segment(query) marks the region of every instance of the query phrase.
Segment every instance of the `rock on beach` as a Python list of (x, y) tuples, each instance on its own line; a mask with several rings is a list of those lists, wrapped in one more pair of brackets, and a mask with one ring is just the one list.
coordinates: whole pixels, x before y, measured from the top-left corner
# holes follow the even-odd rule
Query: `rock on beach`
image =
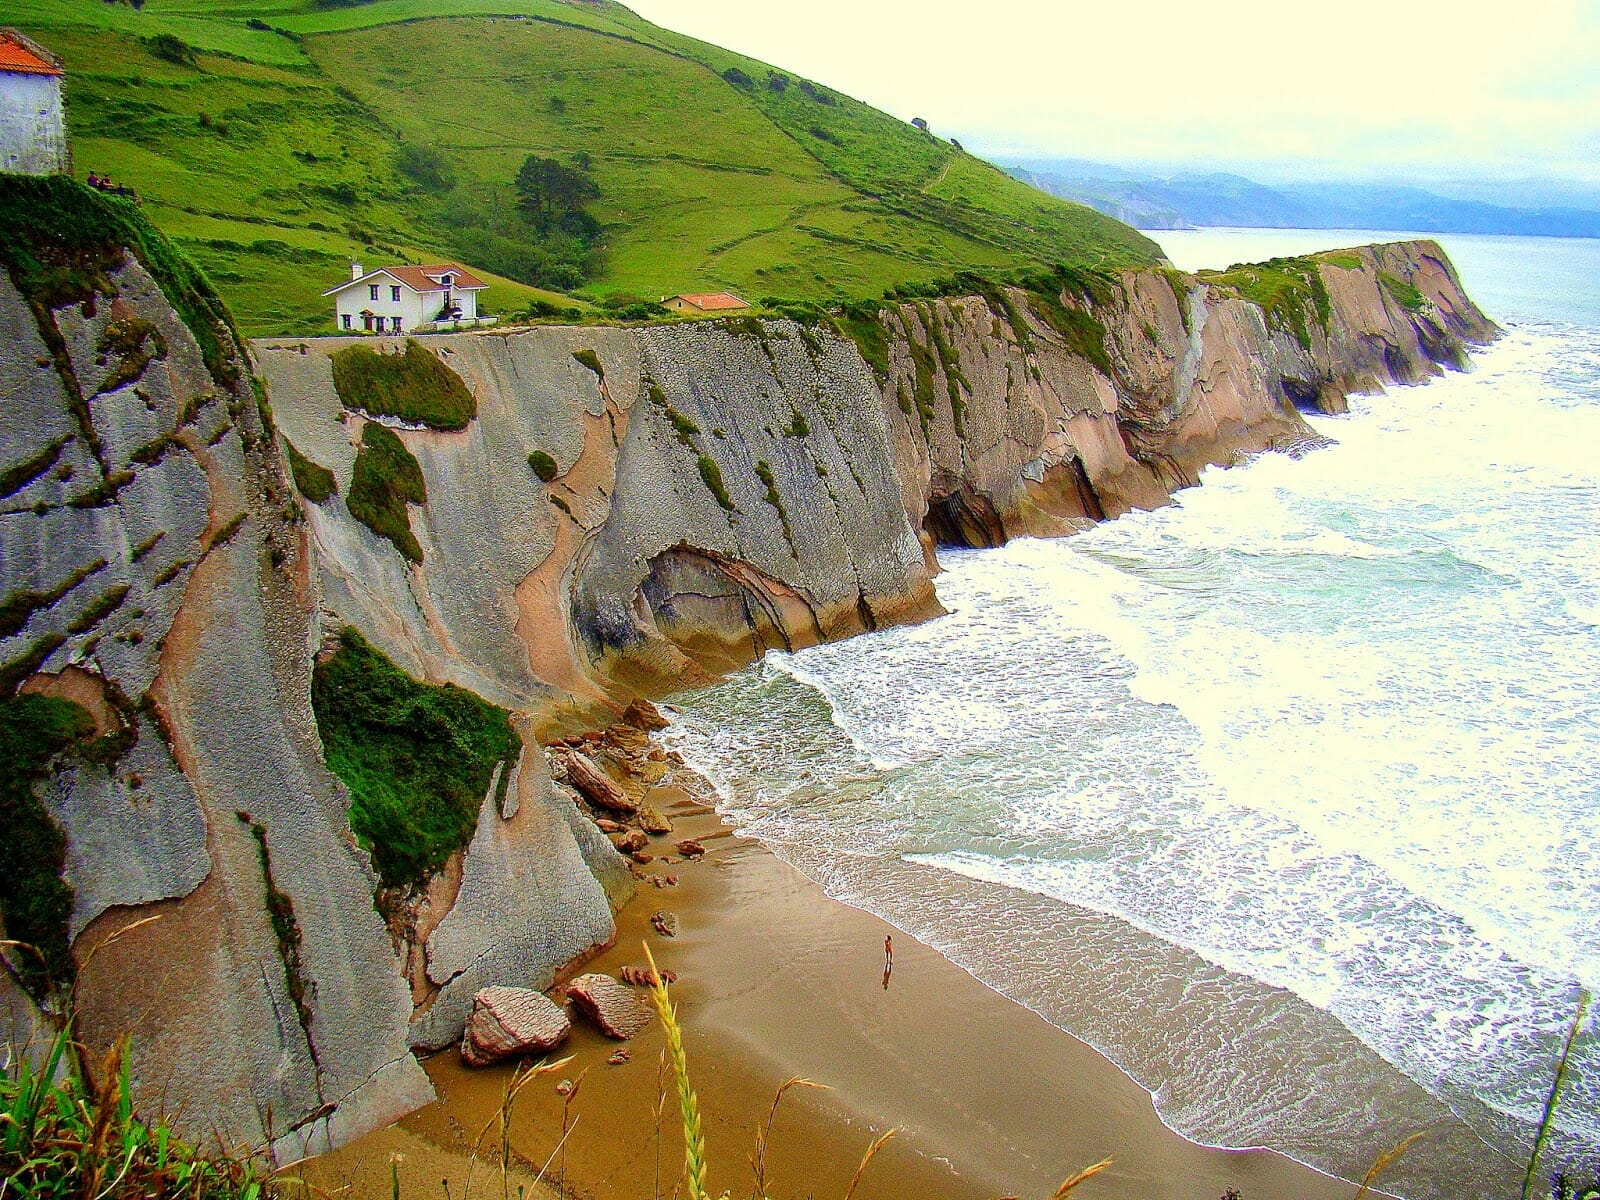
[(570, 1033), (571, 1023), (565, 1011), (542, 993), (532, 989), (497, 986), (483, 989), (476, 993), (461, 1043), (462, 1058), (469, 1066), (485, 1066), (510, 1056), (543, 1054), (562, 1042)]
[(567, 985), (567, 995), (579, 1011), (592, 1020), (603, 1034), (621, 1040), (628, 1040), (640, 1033), (652, 1020), (652, 1011), (640, 998), (637, 992), (608, 975), (588, 973), (573, 980)]

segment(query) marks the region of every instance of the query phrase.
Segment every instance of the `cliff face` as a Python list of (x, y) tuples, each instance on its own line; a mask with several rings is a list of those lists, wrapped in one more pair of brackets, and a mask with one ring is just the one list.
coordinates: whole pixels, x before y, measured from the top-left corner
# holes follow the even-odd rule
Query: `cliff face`
[[(133, 1032), (139, 1094), (235, 1141), (296, 1155), (386, 1122), (430, 1095), (408, 1046), (435, 1048), (458, 1036), (474, 990), (493, 983), (545, 986), (564, 965), (613, 937), (612, 908), (632, 887), (626, 864), (553, 781), (537, 735), (620, 708), (633, 694), (693, 685), (758, 655), (937, 613), (935, 544), (990, 545), (1162, 503), (1206, 464), (1310, 436), (1295, 405), (1337, 410), (1348, 388), (1421, 378), (1493, 333), (1431, 242), (1362, 249), (1249, 278), (1152, 271), (897, 305), (834, 330), (750, 319), (631, 329), (553, 327), (428, 338), (420, 344), (466, 386), (474, 411), (434, 428), (350, 407), (334, 380), (342, 348), (402, 349), (394, 338), (261, 342), (255, 352), (283, 439), (270, 432), (231, 334), (180, 305), (125, 242), (103, 245), (104, 288), (47, 296), (0, 277), (0, 591), (6, 688), (79, 702), (115, 753), (66, 752), (33, 788), (64, 837), (79, 1021), (91, 1042)], [(347, 625), (418, 680), (459, 685), (514, 713), (525, 747), (486, 793), (470, 842), (379, 918), (377, 876), (349, 830), (349, 794), (327, 768), (310, 697), (313, 661)], [(370, 503), (375, 446), (407, 482), (387, 525)], [(41, 1012), (12, 981), (0, 978), (0, 1023), (24, 1037)], [(289, 451), (308, 496), (297, 503), (278, 454)]]
[(957, 545), (992, 546), (1019, 535), (1055, 536), (1092, 521), (1163, 503), (1172, 492), (1197, 482), (1200, 468), (1273, 447), (1290, 448), (1312, 436), (1299, 411), (1344, 412), (1346, 393), (1420, 381), (1446, 367), (1465, 367), (1468, 346), (1491, 339), (1497, 330), (1469, 299), (1438, 244), (1420, 240), (1297, 259), (1286, 269), (1193, 276), (1161, 269), (1130, 272), (1095, 292), (1064, 289), (1058, 302), (1016, 288), (988, 289), (985, 296), (897, 305), (887, 312), (888, 368), (877, 381), (891, 425), (907, 510), (929, 540)]
[[(307, 692), (315, 637), (315, 578), (302, 519), (254, 395), (243, 352), (223, 322), (178, 316), (207, 298), (176, 274), (160, 240), (129, 250), (146, 233), (137, 217), (54, 179), (26, 198), (51, 212), (51, 234), (36, 241), (42, 260), (12, 261), (0, 284), (0, 590), (6, 618), (0, 643), (9, 720), (18, 712), (12, 690), (75, 702), (92, 717), (96, 742), (57, 758), (34, 792), (67, 840), (63, 877), (72, 890), (66, 927), (33, 932), (37, 941), (70, 941), (78, 966), (75, 985), (23, 994), (10, 970), (0, 978), (17, 1041), (48, 1029), (39, 1009), (77, 1010), (81, 1035), (93, 1046), (131, 1032), (138, 1094), (229, 1144), (269, 1145), (288, 1157), (398, 1116), (432, 1094), (400, 1031), (406, 1003), (388, 940), (372, 904), (373, 873), (349, 836), (343, 789), (323, 765)], [(7, 839), (35, 834), (10, 807)]]

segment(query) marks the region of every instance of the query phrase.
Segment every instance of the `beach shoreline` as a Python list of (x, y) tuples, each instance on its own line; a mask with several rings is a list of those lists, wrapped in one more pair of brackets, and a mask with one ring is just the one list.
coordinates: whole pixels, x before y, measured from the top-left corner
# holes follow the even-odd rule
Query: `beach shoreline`
[[(1270, 1150), (1219, 1150), (1194, 1144), (1162, 1123), (1149, 1093), (1097, 1051), (982, 983), (934, 950), (870, 914), (837, 900), (755, 840), (736, 835), (707, 804), (682, 793), (667, 809), (675, 831), (653, 841), (637, 895), (617, 915), (617, 940), (571, 973), (610, 972), (644, 961), (643, 943), (678, 980), (672, 987), (705, 1127), (711, 1194), (750, 1195), (755, 1138), (781, 1084), (798, 1075), (828, 1089), (792, 1086), (779, 1104), (767, 1153), (767, 1187), (773, 1197), (844, 1195), (868, 1145), (891, 1128), (897, 1130), (868, 1167), (855, 1194), (889, 1200), (989, 1200), (996, 1196), (1048, 1196), (1068, 1176), (1109, 1156), (1115, 1161), (1076, 1194), (1110, 1200), (1212, 1200), (1235, 1188), (1247, 1200), (1335, 1200), (1352, 1187)], [(663, 1036), (659, 1021), (626, 1045), (631, 1059), (617, 1066), (606, 1061), (620, 1046), (580, 1022), (558, 1054), (573, 1061), (522, 1089), (513, 1106), (508, 1143), (525, 1189), (542, 1166), (565, 1194), (601, 1200), (672, 1196), (679, 1187), (683, 1152), (676, 1100), (669, 1093), (656, 1135)], [(499, 1110), (516, 1065), (472, 1070), (452, 1047), (424, 1061), (440, 1099), (388, 1128), (296, 1169), (309, 1184), (355, 1197), (392, 1197), (395, 1171), (403, 1198), (460, 1197), (462, 1186), (499, 1188)], [(684, 837), (700, 840), (707, 854), (691, 862), (669, 852)], [(673, 915), (678, 936), (662, 937), (650, 923), (658, 911)], [(893, 972), (884, 978), (884, 937), (894, 937)], [(566, 1106), (563, 1144), (563, 1079), (579, 1083)]]

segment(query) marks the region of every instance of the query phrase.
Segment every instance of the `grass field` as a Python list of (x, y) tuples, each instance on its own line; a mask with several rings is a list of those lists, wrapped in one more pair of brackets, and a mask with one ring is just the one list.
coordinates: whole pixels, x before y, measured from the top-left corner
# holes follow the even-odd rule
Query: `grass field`
[[(351, 257), (373, 263), (457, 258), (462, 228), (512, 209), (511, 180), (526, 155), (588, 156), (602, 196), (588, 207), (603, 225), (601, 266), (581, 293), (595, 298), (731, 288), (748, 297), (877, 297), (887, 286), (970, 270), (993, 273), (1052, 263), (1115, 266), (1154, 261), (1155, 245), (1111, 219), (1032, 190), (977, 159), (848, 97), (716, 47), (660, 29), (608, 0), (379, 0), (350, 7), (318, 8), (314, 0), (148, 0), (141, 9), (100, 0), (12, 0), (7, 18), (64, 57), (77, 171), (106, 173), (138, 190), (153, 221), (202, 263), (248, 333), (312, 333), (329, 328), (321, 291), (342, 278)], [(398, 170), (397, 156), (407, 144), (436, 152), (454, 186), (424, 188)], [(493, 276), (487, 306), (500, 313), (571, 300)], [(146, 40), (165, 32), (197, 50), (193, 65), (158, 58)]]

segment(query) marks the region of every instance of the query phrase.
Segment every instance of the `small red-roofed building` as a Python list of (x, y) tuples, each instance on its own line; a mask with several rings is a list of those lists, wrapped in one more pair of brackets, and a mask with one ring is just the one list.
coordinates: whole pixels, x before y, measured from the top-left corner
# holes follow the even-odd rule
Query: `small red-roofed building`
[(0, 29), (0, 171), (35, 175), (70, 174), (71, 160), (62, 93), (63, 65), (58, 57), (15, 29)]
[(322, 293), (335, 298), (335, 322), (339, 331), (396, 334), (462, 328), (494, 323), (496, 318), (478, 314), (478, 294), (489, 286), (468, 270), (455, 263), (389, 266), (367, 270), (359, 263), (352, 263), (350, 278)]
[(699, 314), (735, 311), (750, 308), (749, 303), (728, 291), (715, 293), (681, 294), (664, 298), (661, 303), (664, 307), (673, 312), (688, 314)]

